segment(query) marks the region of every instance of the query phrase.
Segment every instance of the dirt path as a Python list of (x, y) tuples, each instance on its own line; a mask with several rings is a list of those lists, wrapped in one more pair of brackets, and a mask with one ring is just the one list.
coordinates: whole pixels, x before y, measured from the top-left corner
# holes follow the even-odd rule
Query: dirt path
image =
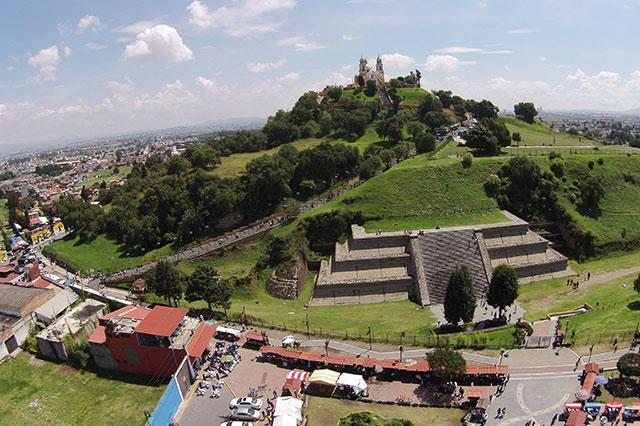
[(582, 277), (578, 278), (580, 283), (579, 288), (584, 289), (588, 288), (593, 285), (605, 284), (615, 280), (629, 275), (636, 274), (640, 273), (640, 266), (635, 267), (625, 268), (612, 271), (604, 272), (596, 274), (592, 274), (589, 280), (586, 279), (586, 272)]

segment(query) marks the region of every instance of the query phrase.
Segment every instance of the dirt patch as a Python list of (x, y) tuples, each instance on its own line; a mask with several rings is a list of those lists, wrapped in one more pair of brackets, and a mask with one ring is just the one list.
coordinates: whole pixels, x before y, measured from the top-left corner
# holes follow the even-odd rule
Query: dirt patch
[(36, 366), (42, 366), (44, 363), (44, 361), (35, 357), (36, 356), (31, 356), (29, 360), (29, 365)]
[(107, 399), (107, 395), (105, 394), (103, 394), (101, 395), (97, 398), (99, 401), (105, 401)]
[(60, 364), (56, 369), (56, 373), (57, 372), (61, 374), (71, 374), (75, 372), (76, 370), (69, 366), (64, 364)]

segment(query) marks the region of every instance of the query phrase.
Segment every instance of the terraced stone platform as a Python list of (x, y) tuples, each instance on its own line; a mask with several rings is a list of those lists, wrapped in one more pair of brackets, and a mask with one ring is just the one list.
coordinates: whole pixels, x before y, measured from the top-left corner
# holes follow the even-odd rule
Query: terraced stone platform
[(528, 223), (503, 210), (507, 221), (495, 224), (414, 231), (366, 233), (363, 227), (352, 224), (350, 240), (342, 244), (336, 243), (334, 256), (327, 261), (322, 261), (317, 278), (311, 304), (369, 303), (411, 298), (421, 305), (429, 305), (443, 303), (450, 272), (458, 264), (466, 265), (471, 272), (474, 290), (479, 297), (487, 287), (494, 267), (504, 263), (513, 266), (521, 279), (530, 281), (540, 277), (545, 279), (569, 274), (566, 257), (551, 248), (548, 241), (529, 229)]

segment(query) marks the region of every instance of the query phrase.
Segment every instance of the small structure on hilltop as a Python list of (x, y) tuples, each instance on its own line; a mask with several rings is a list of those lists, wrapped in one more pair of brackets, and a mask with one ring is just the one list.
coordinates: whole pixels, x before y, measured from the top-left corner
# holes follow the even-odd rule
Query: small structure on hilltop
[(471, 273), (474, 290), (478, 298), (486, 292), (494, 268), (503, 263), (513, 267), (521, 280), (533, 280), (572, 275), (567, 258), (550, 247), (550, 242), (531, 230), (527, 222), (503, 210), (508, 221), (493, 224), (412, 231), (366, 233), (362, 226), (352, 225), (350, 238), (344, 244), (336, 243), (334, 257), (322, 261), (313, 294), (312, 305), (370, 303), (411, 298), (423, 306), (443, 303), (450, 273), (457, 264), (467, 265)]
[(367, 59), (363, 57), (360, 58), (358, 74), (354, 75), (354, 83), (356, 87), (364, 88), (368, 81), (374, 81), (379, 89), (385, 88), (385, 77), (382, 59), (379, 55), (376, 60), (376, 64), (375, 69), (368, 65)]

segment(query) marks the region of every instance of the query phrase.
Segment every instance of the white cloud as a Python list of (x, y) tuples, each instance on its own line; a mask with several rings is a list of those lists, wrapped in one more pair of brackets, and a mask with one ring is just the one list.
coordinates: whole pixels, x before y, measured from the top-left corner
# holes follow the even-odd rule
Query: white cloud
[(617, 73), (609, 71), (601, 71), (597, 74), (593, 75), (587, 75), (582, 69), (577, 69), (575, 73), (571, 74), (566, 77), (568, 81), (580, 83), (580, 87), (585, 90), (589, 90), (599, 88), (611, 88), (616, 86), (621, 80), (621, 76)]
[(530, 34), (538, 32), (538, 28), (520, 28), (518, 29), (514, 29), (505, 31), (506, 34)]
[(218, 84), (215, 80), (210, 79), (200, 76), (199, 75), (196, 79), (197, 86), (205, 90), (209, 95), (224, 96), (228, 95), (232, 92), (232, 88), (226, 85), (222, 85)]
[(489, 49), (473, 47), (459, 46), (451, 46), (449, 47), (443, 48), (436, 50), (436, 52), (446, 54), (461, 54), (468, 53), (491, 54), (509, 54), (514, 53), (510, 50), (502, 49)]
[(548, 60), (549, 59), (545, 56), (540, 56), (539, 59), (539, 61), (543, 62), (547, 62)]
[(294, 36), (281, 39), (277, 41), (277, 45), (282, 46), (289, 46), (293, 47), (297, 51), (310, 51), (322, 49), (325, 47), (315, 42), (307, 40), (307, 38), (303, 36)]
[(42, 49), (35, 55), (29, 57), (28, 62), (31, 66), (39, 68), (39, 72), (37, 80), (55, 80), (57, 67), (60, 61), (60, 56), (58, 47), (54, 45), (48, 48)]
[(163, 19), (158, 18), (150, 20), (144, 20), (138, 21), (126, 26), (117, 27), (113, 31), (120, 33), (135, 35), (147, 29), (158, 25), (163, 23)]
[(134, 90), (133, 86), (133, 82), (126, 76), (122, 81), (108, 81), (107, 86), (110, 92), (123, 94), (124, 93), (130, 93)]
[(343, 34), (341, 37), (343, 41), (351, 41), (355, 40), (359, 38), (359, 36), (351, 34)]
[(263, 33), (274, 32), (279, 27), (278, 23), (265, 20), (264, 15), (274, 11), (290, 9), (296, 6), (298, 0), (253, 0), (235, 1), (228, 5), (221, 6), (213, 10), (201, 1), (195, 0), (186, 8), (190, 13), (190, 23), (202, 28), (213, 28), (220, 29), (227, 34), (234, 37), (241, 37)]
[(92, 42), (88, 42), (90, 43), (85, 43), (83, 46), (84, 49), (96, 51), (98, 50), (102, 50), (108, 48), (108, 46), (107, 44), (103, 44)]
[(453, 56), (449, 55), (429, 55), (426, 62), (424, 66), (426, 71), (437, 71), (448, 72), (456, 70), (461, 66), (468, 65), (472, 65), (476, 63), (472, 61), (461, 61), (457, 58)]
[(146, 29), (138, 34), (134, 42), (126, 46), (123, 55), (124, 59), (129, 60), (139, 60), (149, 62), (180, 62), (193, 59), (193, 53), (185, 44), (175, 28), (163, 24)]
[(310, 85), (308, 89), (310, 90), (319, 91), (323, 90), (327, 86), (341, 85), (345, 85), (353, 82), (353, 77), (348, 77), (342, 73), (338, 72), (334, 72), (324, 79), (315, 82)]
[(247, 69), (253, 73), (260, 73), (265, 71), (279, 68), (283, 66), (287, 61), (283, 59), (273, 62), (252, 62), (247, 64)]
[(452, 47), (448, 47), (436, 50), (436, 52), (447, 54), (472, 53), (478, 53), (483, 52), (482, 48), (467, 47), (461, 46), (450, 46)]
[(276, 77), (276, 81), (281, 82), (292, 82), (298, 80), (300, 76), (297, 72), (291, 72), (277, 78)]
[(0, 104), (0, 116), (4, 114), (3, 113), (7, 111), (8, 109), (8, 107), (4, 104)]
[(101, 25), (100, 19), (96, 16), (92, 15), (86, 15), (80, 19), (77, 24), (77, 33), (81, 34), (88, 29), (92, 29), (95, 33), (100, 29)]
[(487, 7), (487, 3), (483, 1), (480, 1), (477, 3), (477, 7), (483, 9), (481, 8), (485, 8)]
[(391, 54), (385, 54), (381, 55), (386, 74), (391, 75), (395, 73), (401, 73), (409, 71), (416, 64), (416, 60), (414, 58), (398, 53)]
[(62, 48), (62, 52), (64, 57), (66, 58), (71, 56), (72, 52), (71, 48), (68, 46), (64, 45)]

